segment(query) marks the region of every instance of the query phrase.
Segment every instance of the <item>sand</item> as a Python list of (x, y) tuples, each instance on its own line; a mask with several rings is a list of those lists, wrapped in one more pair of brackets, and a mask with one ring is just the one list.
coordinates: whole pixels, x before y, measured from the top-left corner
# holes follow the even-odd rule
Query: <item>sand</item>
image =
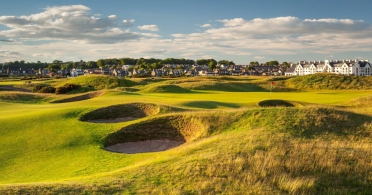
[(151, 140), (134, 142), (130, 142), (122, 143), (107, 147), (105, 149), (112, 152), (124, 153), (131, 154), (140, 153), (153, 152), (164, 151), (178, 146), (184, 143), (184, 142), (175, 141), (164, 139), (166, 140)]

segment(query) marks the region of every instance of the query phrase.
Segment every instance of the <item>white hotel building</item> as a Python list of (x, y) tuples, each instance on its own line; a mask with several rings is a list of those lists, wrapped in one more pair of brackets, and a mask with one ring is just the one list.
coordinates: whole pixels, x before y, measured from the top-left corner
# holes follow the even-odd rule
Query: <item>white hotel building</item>
[(331, 73), (345, 75), (368, 76), (372, 76), (372, 65), (366, 60), (360, 60), (357, 59), (353, 60), (345, 60), (339, 61), (341, 60), (310, 61), (301, 61), (296, 64), (292, 64), (291, 66), (285, 73), (286, 76), (299, 76), (318, 73)]

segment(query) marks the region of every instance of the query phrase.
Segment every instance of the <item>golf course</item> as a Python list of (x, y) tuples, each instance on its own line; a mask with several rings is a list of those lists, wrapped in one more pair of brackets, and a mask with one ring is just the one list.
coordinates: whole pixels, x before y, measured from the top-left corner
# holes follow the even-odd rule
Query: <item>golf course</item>
[(238, 76), (158, 78), (118, 78), (110, 76), (81, 76), (73, 78), (34, 80), (29, 82), (19, 79), (0, 79), (0, 194), (371, 194), (372, 187), (372, 78), (326, 74), (315, 74), (306, 76), (290, 77)]

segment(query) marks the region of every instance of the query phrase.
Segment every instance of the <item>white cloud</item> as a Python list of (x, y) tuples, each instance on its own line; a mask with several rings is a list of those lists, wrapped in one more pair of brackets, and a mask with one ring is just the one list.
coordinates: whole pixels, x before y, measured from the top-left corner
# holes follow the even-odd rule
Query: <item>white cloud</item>
[[(217, 20), (224, 25), (219, 28), (208, 29), (200, 33), (182, 34), (172, 34), (176, 42), (198, 43), (198, 47), (211, 51), (212, 50), (226, 54), (234, 52), (237, 53), (254, 53), (264, 55), (268, 54), (273, 55), (285, 54), (312, 53), (327, 52), (327, 53), (347, 51), (368, 51), (372, 50), (372, 25), (361, 20), (341, 19), (306, 19), (302, 20), (296, 17), (287, 16), (289, 17), (281, 17), (264, 19), (260, 18), (249, 20), (245, 20), (241, 18)], [(231, 45), (232, 49), (218, 49), (219, 45)]]
[[(133, 26), (135, 19), (123, 20), (116, 15), (106, 16), (90, 13), (88, 7), (79, 5), (73, 6), (50, 7), (37, 14), (26, 16), (0, 16), (0, 24), (6, 25), (10, 30), (0, 30), (0, 61), (11, 60), (21, 56), (23, 60), (34, 61), (38, 60), (45, 61), (50, 61), (54, 59), (69, 60), (96, 60), (102, 58), (112, 58), (131, 57), (136, 58), (147, 56), (183, 57), (192, 59), (211, 58), (226, 58), (237, 63), (235, 58), (247, 58), (247, 62), (253, 59), (261, 60), (267, 58), (271, 59), (273, 55), (318, 54), (324, 57), (330, 54), (337, 56), (339, 52), (372, 52), (372, 25), (363, 21), (347, 19), (300, 19), (296, 17), (259, 18), (248, 20), (241, 18), (218, 20), (220, 27), (208, 28), (209, 24), (204, 24), (206, 29), (187, 34), (176, 33), (171, 35), (171, 39), (156, 33), (159, 29), (157, 25), (150, 25), (138, 26), (138, 32), (132, 32), (124, 27)], [(368, 54), (352, 54), (352, 56), (367, 55)], [(27, 42), (33, 40), (32, 44), (22, 44)], [(131, 56), (122, 56), (126, 53)], [(139, 31), (146, 30), (154, 32)]]
[(231, 27), (243, 25), (245, 22), (245, 20), (241, 18), (234, 18), (236, 19), (227, 20), (229, 19), (221, 20), (217, 20), (220, 22), (224, 23), (224, 26), (227, 27)]
[(205, 28), (209, 28), (213, 26), (210, 24), (202, 24), (204, 25), (200, 25), (200, 27)]
[(159, 31), (159, 29), (157, 25), (155, 25), (151, 24), (153, 25), (148, 25), (138, 26), (138, 29), (142, 30), (155, 31)]
[[(82, 5), (73, 5), (71, 6), (63, 6), (47, 7), (43, 12), (27, 16), (22, 16), (18, 17), (14, 16), (0, 16), (0, 24), (5, 25), (11, 29), (0, 31), (0, 36), (17, 39), (41, 40), (64, 40), (79, 41), (95, 43), (111, 43), (140, 38), (138, 34), (131, 32), (119, 30), (119, 18), (115, 15), (111, 15), (107, 17), (100, 17), (95, 14), (93, 16), (87, 12), (91, 9)], [(125, 21), (124, 19), (122, 26), (129, 26), (133, 24), (134, 20)]]
[(254, 59), (261, 60), (261, 59), (265, 59), (267, 57), (261, 56), (255, 56)]
[(7, 50), (0, 50), (0, 58), (9, 59), (15, 59), (23, 55), (21, 53)]
[(122, 24), (124, 28), (125, 27), (131, 27), (135, 21), (136, 20), (130, 19), (132, 20), (123, 20)]
[(162, 37), (161, 36), (157, 34), (151, 33), (141, 33), (139, 34), (146, 37), (158, 38)]

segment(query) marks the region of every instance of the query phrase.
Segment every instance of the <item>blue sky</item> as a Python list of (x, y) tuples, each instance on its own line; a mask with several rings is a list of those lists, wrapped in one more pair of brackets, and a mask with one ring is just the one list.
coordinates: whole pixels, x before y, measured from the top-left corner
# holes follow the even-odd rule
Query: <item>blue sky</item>
[(10, 1), (0, 0), (0, 62), (13, 61), (17, 60), (50, 62), (56, 59), (64, 61), (95, 60), (102, 58), (142, 57), (163, 59), (168, 57), (193, 59), (212, 58), (219, 60), (231, 60), (238, 64), (247, 64), (251, 61), (265, 62), (272, 60), (295, 62), (301, 60), (348, 59), (372, 59), (372, 20), (370, 9), (372, 5), (372, 1), (362, 0), (351, 1), (319, 0), (304, 1), (286, 0), (262, 0), (258, 1), (240, 0), (223, 1), (219, 0), (194, 0), (186, 1), (164, 0), (147, 0), (125, 1), (72, 0), (58, 1), (49, 0), (19, 1)]

